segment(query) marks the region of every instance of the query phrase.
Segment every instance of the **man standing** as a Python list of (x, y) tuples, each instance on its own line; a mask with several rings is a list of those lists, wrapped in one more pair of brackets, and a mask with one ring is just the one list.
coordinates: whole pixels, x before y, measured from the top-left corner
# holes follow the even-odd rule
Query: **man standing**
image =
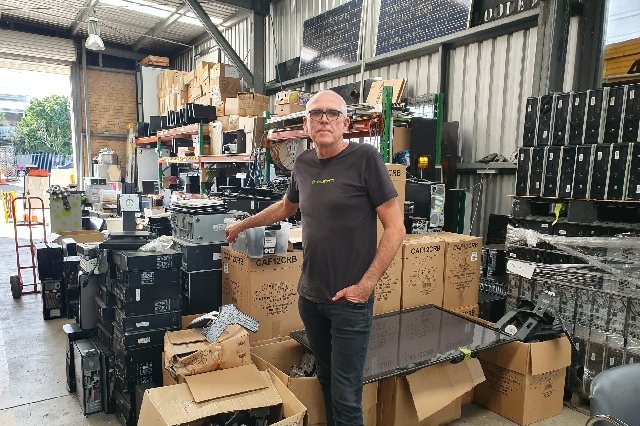
[[(362, 425), (362, 386), (363, 370), (372, 320), (374, 287), (397, 253), (405, 232), (402, 214), (396, 199), (397, 195), (380, 155), (372, 145), (344, 142), (343, 135), (349, 127), (346, 104), (340, 96), (331, 91), (320, 91), (307, 102), (304, 127), (316, 147), (299, 155), (295, 162), (288, 191), (282, 200), (259, 213), (227, 228), (227, 241), (234, 242), (241, 231), (252, 227), (270, 225), (293, 215), (299, 206), (302, 214), (304, 259), (298, 288), (300, 313), (317, 365), (317, 375), (323, 391), (328, 426)], [(385, 231), (376, 249), (377, 235), (376, 215), (380, 219)]]

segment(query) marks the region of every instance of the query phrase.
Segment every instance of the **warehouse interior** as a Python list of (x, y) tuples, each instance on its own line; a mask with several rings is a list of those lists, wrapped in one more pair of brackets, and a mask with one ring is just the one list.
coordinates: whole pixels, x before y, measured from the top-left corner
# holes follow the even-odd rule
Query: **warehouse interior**
[[(0, 0), (0, 189), (4, 219), (0, 225), (0, 425), (89, 425), (316, 426), (337, 424), (388, 425), (639, 425), (640, 409), (635, 401), (640, 377), (640, 143), (640, 1), (529, 0), (75, 0), (53, 4), (39, 0)], [(303, 311), (311, 266), (321, 264), (317, 241), (331, 241), (330, 261), (339, 265), (362, 257), (370, 260), (363, 282), (391, 244), (391, 224), (382, 207), (397, 210), (403, 234), (363, 300), (312, 301), (320, 306), (371, 305), (369, 333), (358, 389), (356, 423), (341, 422), (338, 402), (329, 407), (323, 398), (321, 354)], [(363, 144), (376, 154), (375, 165), (359, 162), (371, 220), (337, 226), (352, 216), (353, 188), (331, 192), (326, 205), (312, 211), (311, 195), (333, 188), (333, 174), (305, 180), (305, 165), (330, 165), (321, 155), (325, 146), (313, 126), (346, 124), (335, 140), (348, 152)], [(244, 226), (298, 197), (300, 209), (261, 226)], [(376, 257), (354, 237), (365, 229), (378, 248)], [(329, 90), (338, 108), (313, 109)], [(398, 205), (376, 202), (391, 190)]]

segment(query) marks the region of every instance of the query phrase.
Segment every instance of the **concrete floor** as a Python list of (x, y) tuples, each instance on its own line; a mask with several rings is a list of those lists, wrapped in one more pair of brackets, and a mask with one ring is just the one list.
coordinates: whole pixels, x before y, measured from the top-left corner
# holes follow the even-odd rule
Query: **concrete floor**
[[(40, 295), (25, 295), (19, 300), (12, 300), (9, 284), (9, 276), (15, 274), (16, 268), (12, 225), (0, 225), (0, 426), (45, 425), (49, 426), (76, 425), (119, 425), (114, 415), (99, 413), (84, 417), (76, 399), (66, 391), (65, 366), (66, 337), (62, 331), (62, 325), (71, 321), (63, 319), (43, 321), (41, 310), (42, 303)], [(490, 411), (475, 405), (463, 407), (463, 417), (453, 425), (512, 425), (515, 424)], [(565, 408), (561, 416), (537, 423), (541, 426), (559, 426), (584, 425), (587, 417), (573, 410)]]

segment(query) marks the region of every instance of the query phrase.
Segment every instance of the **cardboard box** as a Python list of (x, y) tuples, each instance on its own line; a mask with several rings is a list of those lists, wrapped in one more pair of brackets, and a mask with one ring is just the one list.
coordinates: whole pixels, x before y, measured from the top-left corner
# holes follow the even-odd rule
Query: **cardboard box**
[(397, 311), (401, 309), (402, 281), (402, 270), (403, 266), (402, 253), (400, 249), (388, 269), (384, 273), (382, 277), (376, 285), (374, 292), (374, 301), (373, 314), (378, 315), (389, 312)]
[(521, 425), (527, 425), (561, 414), (563, 407), (563, 397), (566, 369), (571, 360), (571, 348), (568, 340), (565, 336), (553, 340), (536, 343), (515, 342), (480, 352), (479, 357), (486, 376), (486, 382), (480, 385), (475, 392), (475, 402)]
[[(226, 131), (237, 131), (239, 128), (239, 121), (240, 117), (237, 115), (230, 115), (228, 118), (227, 130)], [(224, 129), (222, 130), (225, 131)]]
[(256, 147), (260, 146), (262, 139), (264, 131), (264, 117), (239, 117), (239, 121), (238, 128), (244, 130), (246, 134), (247, 144), (247, 149), (250, 153), (251, 147)]
[(459, 308), (454, 310), (456, 313), (471, 317), (477, 317), (479, 313), (479, 306), (480, 305), (477, 304), (466, 307)]
[(270, 406), (279, 406), (278, 410), (272, 410), (273, 417), (268, 424), (275, 426), (303, 426), (306, 409), (284, 385), (272, 371), (259, 372), (254, 364), (201, 374), (194, 376), (190, 376), (186, 383), (149, 389), (145, 391), (138, 422), (138, 426), (177, 425), (196, 424), (198, 420), (224, 413)]
[[(286, 339), (252, 348), (252, 360), (260, 371), (270, 370), (285, 384), (307, 409), (307, 426), (326, 424), (324, 401), (321, 387), (316, 377), (290, 377), (289, 372), (292, 366), (299, 364), (305, 348), (293, 339), (287, 338)], [(362, 402), (364, 422), (365, 426), (376, 426), (377, 382), (364, 385)]]
[(406, 150), (410, 150), (411, 138), (411, 133), (409, 127), (405, 127), (393, 126), (393, 144), (392, 149), (393, 155), (399, 152)]
[(165, 368), (176, 381), (181, 382), (188, 376), (216, 370), (230, 368), (250, 364), (250, 348), (248, 332), (239, 325), (230, 325), (223, 333), (215, 345), (208, 342), (201, 332), (191, 329), (165, 333), (164, 340)]
[(260, 322), (259, 332), (250, 334), (250, 339), (252, 343), (281, 336), (287, 336), (292, 331), (304, 328), (298, 310), (298, 297), (297, 288), (302, 266), (302, 251), (289, 252), (286, 256), (269, 256), (261, 258), (250, 258), (245, 254), (234, 251), (226, 247), (222, 247), (222, 304), (232, 303), (241, 311), (253, 317)]
[(225, 104), (224, 106), (225, 110), (224, 114), (225, 116), (234, 115), (239, 115), (239, 99), (236, 97), (230, 97), (225, 100)]
[(236, 67), (232, 65), (227, 64), (213, 63), (203, 61), (199, 64), (197, 73), (197, 77), (200, 81), (210, 77), (217, 78), (221, 77), (226, 78), (240, 79), (240, 74)]
[(285, 90), (276, 93), (275, 98), (275, 105), (292, 104), (305, 105), (308, 101), (312, 95), (308, 93), (297, 90)]
[(379, 425), (425, 426), (446, 424), (459, 418), (461, 414), (461, 408), (460, 397), (480, 383), (485, 380), (479, 361), (474, 358), (457, 364), (444, 363), (425, 368), (409, 375), (390, 378), (380, 381), (378, 390), (377, 421)]
[(445, 263), (443, 308), (454, 309), (478, 304), (479, 285), (481, 270), (480, 264), (481, 260), (482, 238), (450, 233), (438, 233), (433, 236), (446, 242), (445, 254)]
[[(390, 177), (398, 195), (397, 199), (402, 213), (404, 211), (404, 206), (406, 190), (406, 166), (397, 164), (386, 164), (387, 169)], [(377, 219), (377, 229), (378, 241), (382, 236), (383, 228), (381, 223), (379, 219)]]
[(170, 63), (168, 57), (149, 55), (148, 55), (140, 61), (140, 64), (144, 65), (153, 66), (165, 67), (169, 67)]
[(444, 293), (445, 245), (444, 241), (433, 238), (426, 238), (411, 235), (405, 237), (402, 247), (402, 296), (401, 305), (402, 309), (406, 309), (431, 304), (442, 306)]
[(293, 113), (305, 111), (307, 105), (291, 104), (276, 104), (274, 107), (274, 114), (280, 116), (288, 115)]
[(223, 122), (216, 121), (209, 123), (210, 149), (209, 155), (222, 155), (222, 142)]
[(213, 104), (220, 101), (224, 101), (228, 98), (237, 96), (241, 86), (240, 79), (234, 78), (210, 77), (210, 81), (211, 95)]
[(47, 241), (56, 243), (61, 244), (63, 239), (67, 238), (71, 238), (77, 243), (98, 243), (104, 241), (104, 236), (101, 232), (90, 230), (79, 230), (77, 231), (65, 231), (56, 233), (52, 233), (47, 236)]
[(216, 117), (220, 117), (224, 116), (225, 112), (225, 101), (221, 100), (220, 100), (213, 103), (216, 108)]
[(261, 94), (250, 92), (243, 93), (238, 93), (239, 110), (238, 114), (244, 116), (258, 116), (262, 117), (264, 112), (269, 110), (269, 97)]

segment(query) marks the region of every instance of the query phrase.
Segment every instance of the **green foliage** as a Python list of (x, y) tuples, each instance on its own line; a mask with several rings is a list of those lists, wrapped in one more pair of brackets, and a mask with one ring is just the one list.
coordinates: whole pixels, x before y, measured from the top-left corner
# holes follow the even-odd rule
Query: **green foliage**
[(72, 154), (69, 99), (64, 96), (55, 95), (37, 99), (33, 99), (26, 108), (23, 117), (17, 124), (16, 153), (43, 153)]

